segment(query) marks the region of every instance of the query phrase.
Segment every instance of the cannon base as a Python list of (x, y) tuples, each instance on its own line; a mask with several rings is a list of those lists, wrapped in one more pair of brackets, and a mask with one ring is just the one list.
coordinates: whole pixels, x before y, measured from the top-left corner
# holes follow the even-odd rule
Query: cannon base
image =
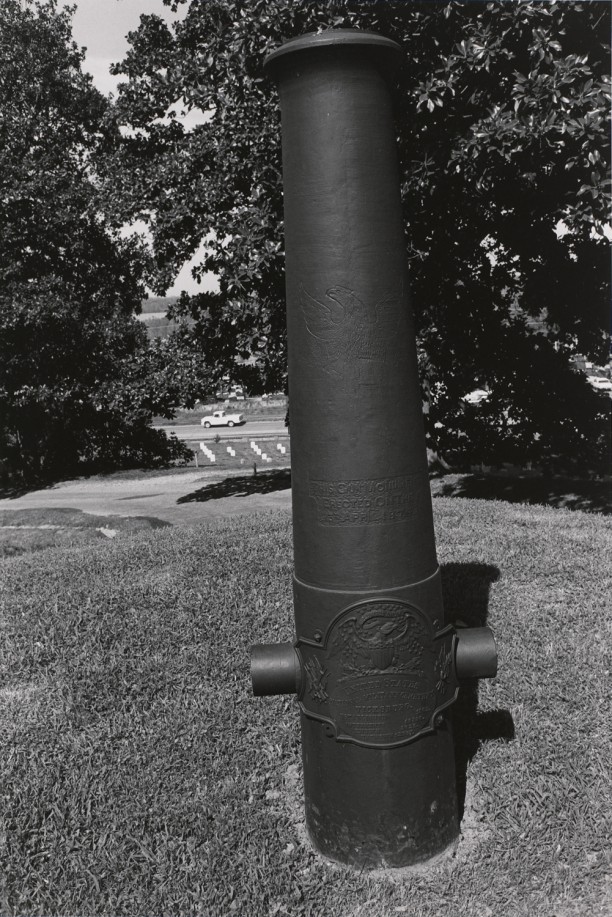
[(379, 750), (336, 741), (328, 736), (323, 724), (301, 715), (305, 783), (306, 825), (313, 847), (331, 860), (358, 868), (403, 867), (427, 861), (441, 854), (458, 840), (459, 832), (452, 733), (449, 720), (445, 716), (435, 733), (398, 748)]

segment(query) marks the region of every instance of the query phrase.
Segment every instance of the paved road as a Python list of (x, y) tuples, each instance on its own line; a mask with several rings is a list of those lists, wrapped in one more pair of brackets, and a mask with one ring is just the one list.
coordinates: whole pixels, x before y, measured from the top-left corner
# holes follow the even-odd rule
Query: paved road
[[(151, 471), (132, 477), (129, 473), (78, 479), (59, 483), (44, 489), (30, 492), (19, 497), (0, 499), (0, 510), (51, 509), (70, 508), (96, 515), (152, 517), (177, 525), (192, 525), (217, 517), (275, 509), (289, 510), (291, 493), (288, 482), (279, 481), (279, 489), (259, 493), (256, 485), (275, 473), (270, 471), (253, 478), (249, 473), (184, 468), (175, 472)], [(236, 486), (230, 487), (221, 485), (235, 479)]]
[[(291, 493), (288, 482), (280, 478), (277, 489), (267, 490), (266, 479), (275, 472), (268, 470), (252, 480), (250, 469), (201, 469), (185, 468), (173, 472), (153, 471), (140, 474), (120, 473), (66, 481), (16, 497), (0, 498), (0, 510), (50, 509), (73, 508), (95, 515), (148, 516), (177, 525), (191, 525), (216, 517), (274, 509), (289, 510)], [(199, 425), (163, 426), (168, 432), (172, 431), (195, 446), (196, 442), (213, 439), (218, 433), (222, 439), (257, 439), (265, 436), (286, 437), (288, 432), (282, 421), (250, 421), (242, 427), (205, 429)], [(222, 485), (225, 480), (236, 478), (236, 486)]]
[(230, 428), (226, 427), (212, 427), (207, 429), (199, 424), (179, 425), (156, 425), (157, 428), (165, 430), (168, 434), (175, 433), (178, 438), (188, 441), (212, 441), (217, 435), (222, 439), (256, 439), (265, 436), (285, 436), (289, 434), (282, 420), (277, 421), (248, 421), (243, 425)]

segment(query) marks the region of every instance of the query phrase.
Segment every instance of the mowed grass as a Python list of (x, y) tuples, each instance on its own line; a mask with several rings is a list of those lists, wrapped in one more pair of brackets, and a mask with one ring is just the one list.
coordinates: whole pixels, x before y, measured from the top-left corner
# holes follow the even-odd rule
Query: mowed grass
[(83, 547), (53, 548), (0, 563), (2, 643), (0, 661), (0, 912), (4, 915), (204, 915), (208, 917), (384, 917), (402, 914), (418, 917), (565, 917), (612, 914), (611, 854), (612, 814), (610, 775), (612, 736), (610, 711), (612, 536), (609, 520), (594, 514), (443, 496), (434, 500), (438, 553), (443, 567), (446, 604), (452, 616), (482, 620), (485, 611), (499, 643), (499, 677), (479, 684), (477, 709), (468, 690), (460, 706), (458, 745), (467, 768), (461, 840), (455, 856), (428, 870), (371, 875), (328, 864), (312, 851), (303, 832), (298, 714), (293, 698), (252, 698), (249, 677), (249, 644), (292, 639), (290, 522), (285, 514), (259, 514), (192, 529), (168, 529)]
[(59, 508), (45, 509), (27, 508), (12, 510), (0, 510), (0, 558), (19, 555), (54, 547), (74, 547), (118, 536), (124, 537), (147, 529), (164, 527), (167, 523), (151, 517), (96, 516), (77, 509)]

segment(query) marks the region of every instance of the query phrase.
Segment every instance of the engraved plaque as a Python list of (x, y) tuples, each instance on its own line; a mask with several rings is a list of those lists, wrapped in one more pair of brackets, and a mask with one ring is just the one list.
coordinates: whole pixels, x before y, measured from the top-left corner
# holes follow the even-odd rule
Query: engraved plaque
[(308, 716), (329, 724), (338, 740), (373, 747), (391, 747), (404, 744), (433, 729), (436, 715), (455, 700), (458, 690), (454, 664), (456, 638), (452, 626), (435, 633), (428, 617), (415, 606), (393, 598), (362, 601), (342, 611), (330, 625), (322, 643), (300, 638), (295, 645), (301, 661), (303, 675), (299, 699), (303, 712)]
[(429, 495), (429, 486), (426, 473), (419, 473), (386, 478), (346, 480), (340, 481), (311, 480), (309, 484), (309, 496), (316, 502), (318, 523), (323, 526), (347, 526), (378, 525), (403, 522), (422, 509), (423, 493)]
[(353, 289), (339, 285), (328, 288), (321, 299), (315, 298), (300, 284), (300, 311), (307, 334), (304, 338), (308, 348), (307, 359), (321, 371), (333, 377), (336, 382), (351, 388), (360, 383), (363, 365), (382, 366), (390, 363), (395, 366), (400, 360), (397, 348), (389, 346), (389, 341), (396, 337), (403, 299), (402, 285), (396, 291), (386, 290), (374, 300), (367, 301)]

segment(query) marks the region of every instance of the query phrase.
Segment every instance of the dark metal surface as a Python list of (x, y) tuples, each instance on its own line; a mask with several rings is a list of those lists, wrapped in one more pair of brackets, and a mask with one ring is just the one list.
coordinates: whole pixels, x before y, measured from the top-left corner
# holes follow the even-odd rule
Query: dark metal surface
[(497, 653), (495, 641), (491, 630), (487, 627), (458, 629), (457, 633), (456, 666), (457, 677), (461, 679), (472, 678), (494, 677), (497, 673)]
[[(402, 866), (425, 860), (447, 848), (459, 836), (453, 743), (446, 709), (458, 693), (455, 657), (461, 637), (445, 625), (434, 536), (414, 332), (410, 305), (393, 121), (388, 80), (399, 64), (401, 48), (381, 36), (341, 29), (288, 41), (266, 61), (279, 85), (282, 118), (294, 554), (294, 607), (301, 683), (299, 688), (307, 829), (316, 848), (330, 858), (358, 866)], [(258, 686), (292, 682), (289, 650), (283, 649), (282, 674), (264, 674), (275, 665), (260, 647), (255, 669)], [(475, 667), (480, 650), (467, 639), (461, 655), (465, 672)]]
[(456, 699), (458, 687), (453, 663), (456, 639), (454, 629), (450, 627), (434, 634), (430, 619), (419, 608), (394, 599), (377, 598), (360, 602), (344, 610), (332, 621), (322, 643), (298, 639), (297, 648), (304, 675), (299, 696), (301, 709), (306, 715), (327, 724), (338, 741), (347, 741), (368, 747), (389, 748), (405, 744), (435, 729), (436, 716)]
[(280, 60), (289, 54), (293, 55), (303, 50), (310, 53), (319, 48), (349, 46), (353, 49), (358, 49), (377, 65), (379, 70), (389, 79), (393, 78), (401, 62), (401, 47), (394, 41), (376, 33), (360, 32), (353, 29), (335, 29), (317, 33), (312, 33), (289, 40), (266, 57), (264, 65), (268, 72), (278, 77), (279, 67), (284, 61)]
[(293, 645), (289, 643), (282, 644), (259, 644), (251, 647), (251, 677), (254, 695), (259, 696), (296, 693), (300, 688), (300, 673), (299, 660)]

